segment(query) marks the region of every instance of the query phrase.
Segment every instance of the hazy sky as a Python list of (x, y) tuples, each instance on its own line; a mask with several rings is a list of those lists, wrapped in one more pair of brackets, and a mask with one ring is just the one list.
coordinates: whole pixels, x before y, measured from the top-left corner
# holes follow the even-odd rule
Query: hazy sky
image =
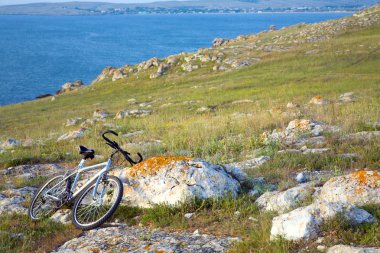
[[(0, 5), (4, 5), (21, 4), (37, 2), (65, 2), (74, 1), (72, 0), (0, 0)], [(144, 3), (151, 2), (164, 1), (168, 1), (166, 0), (78, 0), (76, 1), (91, 2), (104, 2), (123, 3)]]

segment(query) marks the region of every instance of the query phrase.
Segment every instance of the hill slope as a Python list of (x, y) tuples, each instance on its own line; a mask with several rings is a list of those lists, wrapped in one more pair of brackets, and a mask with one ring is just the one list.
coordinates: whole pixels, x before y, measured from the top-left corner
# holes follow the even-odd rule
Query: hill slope
[[(73, 89), (55, 97), (0, 107), (0, 144), (0, 169), (16, 165), (55, 162), (72, 167), (78, 159), (77, 146), (81, 144), (95, 149), (100, 156), (95, 161), (104, 160), (110, 151), (99, 135), (105, 129), (115, 129), (120, 135), (119, 140), (130, 152), (141, 151), (145, 158), (158, 155), (175, 155), (199, 157), (218, 164), (237, 162), (242, 165), (248, 164), (247, 173), (258, 180), (264, 176), (268, 186), (276, 185), (280, 191), (296, 185), (294, 178), (297, 173), (306, 171), (321, 178), (345, 174), (357, 169), (379, 170), (380, 164), (379, 124), (380, 116), (380, 4), (349, 17), (315, 24), (301, 24), (275, 31), (268, 31), (253, 35), (240, 36), (233, 40), (215, 39), (213, 48), (201, 49), (193, 53), (184, 53), (162, 59), (152, 59), (133, 66), (127, 65), (120, 68), (106, 68), (90, 86)], [(177, 208), (158, 206), (151, 209), (120, 207), (114, 218), (131, 225), (141, 225), (171, 230), (200, 230), (204, 233), (237, 236), (245, 239), (232, 248), (231, 252), (317, 252), (318, 243), (311, 241), (294, 242), (269, 240), (273, 214), (261, 213), (253, 203), (255, 197), (244, 194), (238, 198), (189, 203)], [(80, 232), (71, 227), (44, 222), (32, 224), (24, 215), (1, 215), (0, 228), (34, 240), (23, 240), (0, 233), (2, 248), (23, 252), (51, 250)], [(349, 244), (379, 247), (380, 225), (376, 223), (352, 227), (337, 217), (323, 226), (324, 245)], [(309, 122), (332, 130), (327, 133), (315, 132), (305, 140), (303, 135), (290, 135), (292, 129), (308, 127)], [(39, 177), (29, 181), (9, 176), (0, 176), (1, 188), (11, 184), (21, 187), (41, 184)], [(379, 206), (364, 206), (367, 211), (380, 219)], [(268, 156), (263, 163), (252, 165), (252, 157)], [(191, 220), (184, 219), (184, 213), (197, 213)], [(311, 204), (306, 201), (301, 205)]]

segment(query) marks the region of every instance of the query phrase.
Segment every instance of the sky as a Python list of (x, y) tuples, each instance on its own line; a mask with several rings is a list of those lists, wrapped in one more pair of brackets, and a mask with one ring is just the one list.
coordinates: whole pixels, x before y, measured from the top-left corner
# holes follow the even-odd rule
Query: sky
[[(27, 3), (44, 2), (62, 2), (75, 1), (73, 0), (0, 0), (0, 5), (6, 5), (23, 4)], [(122, 3), (144, 3), (151, 2), (164, 1), (168, 1), (166, 0), (78, 0), (76, 1), (87, 2), (103, 2)]]

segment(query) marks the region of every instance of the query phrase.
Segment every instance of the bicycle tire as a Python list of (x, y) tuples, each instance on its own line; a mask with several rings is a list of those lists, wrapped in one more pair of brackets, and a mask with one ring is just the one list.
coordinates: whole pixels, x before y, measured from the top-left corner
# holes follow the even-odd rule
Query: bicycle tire
[(115, 202), (107, 212), (101, 217), (95, 221), (85, 224), (78, 221), (78, 208), (81, 203), (87, 195), (89, 193), (92, 195), (93, 188), (95, 187), (96, 183), (91, 184), (86, 187), (76, 199), (72, 209), (72, 222), (76, 228), (83, 230), (90, 230), (96, 228), (100, 226), (105, 222), (113, 215), (120, 203), (122, 199), (123, 193), (123, 185), (121, 181), (118, 177), (109, 175), (106, 180), (112, 181), (116, 183), (118, 189), (117, 190), (117, 196)]
[[(36, 217), (34, 213), (34, 205), (35, 205), (38, 198), (39, 198), (41, 194), (49, 184), (56, 180), (61, 180), (64, 178), (64, 175), (58, 175), (56, 176), (55, 176), (50, 179), (38, 189), (36, 193), (35, 193), (29, 206), (28, 213), (29, 217), (33, 220), (36, 221), (41, 219), (43, 217)], [(53, 208), (52, 210), (56, 209), (57, 210), (60, 208)], [(59, 181), (57, 181), (58, 184)]]

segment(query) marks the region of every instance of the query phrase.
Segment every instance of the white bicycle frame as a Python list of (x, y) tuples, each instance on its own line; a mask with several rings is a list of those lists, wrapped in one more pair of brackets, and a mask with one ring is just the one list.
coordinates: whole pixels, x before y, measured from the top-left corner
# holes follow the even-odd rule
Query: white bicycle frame
[[(109, 172), (111, 165), (111, 158), (109, 158), (107, 162), (105, 162), (85, 167), (84, 166), (86, 162), (85, 158), (81, 160), (76, 171), (63, 178), (60, 182), (55, 185), (44, 194), (44, 196), (52, 199), (56, 201), (60, 201), (62, 200), (58, 198), (49, 194), (50, 191), (59, 185), (64, 181), (76, 174), (74, 181), (71, 186), (70, 192), (73, 195), (69, 197), (68, 201), (74, 198), (84, 189), (89, 185), (92, 184), (95, 179), (96, 179), (96, 183), (93, 192), (93, 198), (95, 199), (99, 183), (103, 177), (103, 175)], [(101, 166), (106, 166), (102, 169), (84, 185), (74, 193), (73, 192), (75, 188), (81, 174), (82, 173), (96, 168), (103, 167)], [(105, 188), (104, 187), (100, 195), (100, 204), (102, 203), (102, 199), (104, 195)]]

